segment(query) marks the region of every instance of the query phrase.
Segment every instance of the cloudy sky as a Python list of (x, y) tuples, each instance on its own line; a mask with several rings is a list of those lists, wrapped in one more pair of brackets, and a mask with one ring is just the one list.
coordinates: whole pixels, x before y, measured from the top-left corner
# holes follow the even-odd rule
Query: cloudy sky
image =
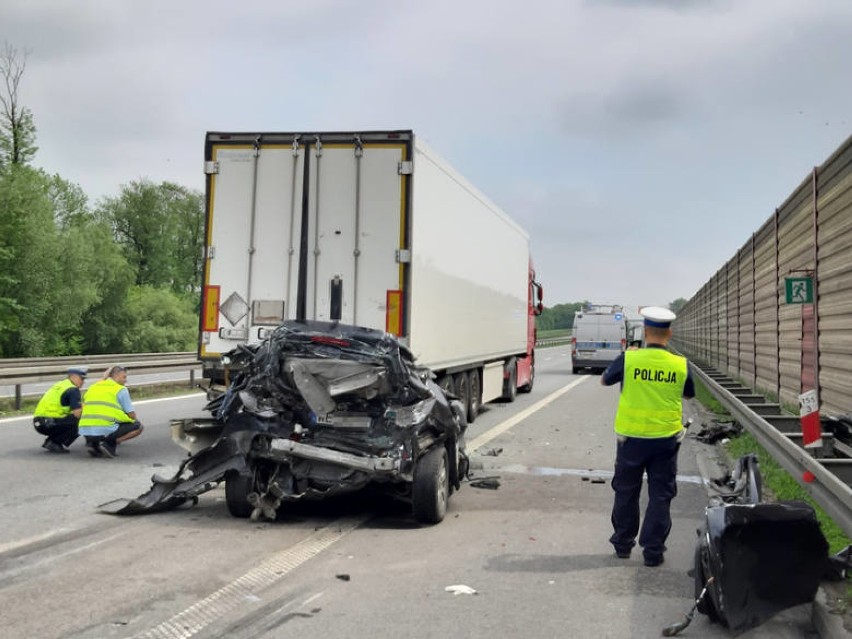
[(821, 164), (852, 132), (852, 2), (845, 0), (316, 0), (303, 1), (3, 0), (0, 4), (0, 40), (28, 53), (19, 99), (33, 114), (40, 146), (34, 164), (80, 185), (92, 200), (117, 194), (121, 185), (137, 179), (168, 180), (202, 191), (203, 142), (206, 131), (263, 131), (411, 129), (527, 229), (548, 305), (585, 300), (636, 307), (691, 297), (779, 206), (816, 164)]

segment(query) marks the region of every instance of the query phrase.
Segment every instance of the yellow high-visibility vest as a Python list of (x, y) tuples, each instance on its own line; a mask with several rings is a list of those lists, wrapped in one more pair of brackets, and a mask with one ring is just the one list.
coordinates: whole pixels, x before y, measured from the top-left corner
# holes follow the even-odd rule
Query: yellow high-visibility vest
[(678, 434), (682, 427), (682, 398), (688, 370), (686, 359), (661, 348), (645, 348), (624, 353), (624, 376), (615, 423), (616, 434), (639, 438), (664, 438)]
[(97, 382), (90, 387), (86, 393), (82, 412), (79, 424), (80, 434), (85, 434), (83, 429), (92, 428), (109, 427), (121, 422), (130, 420), (118, 401), (117, 395), (125, 387), (110, 378)]
[(66, 378), (53, 385), (43, 396), (38, 403), (33, 414), (34, 417), (63, 418), (71, 414), (71, 407), (61, 405), (61, 398), (64, 392), (68, 389), (75, 386), (71, 380)]

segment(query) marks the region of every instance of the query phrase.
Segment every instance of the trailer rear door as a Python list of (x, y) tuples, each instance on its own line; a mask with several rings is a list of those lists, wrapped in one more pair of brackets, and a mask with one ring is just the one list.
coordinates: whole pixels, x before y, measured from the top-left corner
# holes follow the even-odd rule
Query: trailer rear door
[(402, 334), (407, 256), (408, 165), (412, 137), (410, 131), (324, 134), (207, 134), (207, 230), (200, 349), (201, 358), (214, 358), (242, 343), (257, 342), (284, 319), (336, 320)]

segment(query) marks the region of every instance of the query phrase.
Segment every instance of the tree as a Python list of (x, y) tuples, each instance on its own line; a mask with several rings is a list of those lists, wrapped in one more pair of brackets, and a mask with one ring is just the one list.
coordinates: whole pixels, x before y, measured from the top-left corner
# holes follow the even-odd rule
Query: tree
[(687, 300), (683, 298), (678, 298), (669, 304), (669, 309), (676, 314), (679, 313), (682, 308), (687, 304)]
[(198, 319), (191, 301), (170, 291), (149, 286), (132, 287), (129, 293), (124, 326), (122, 352), (171, 352), (192, 350), (196, 345)]
[(201, 254), (203, 242), (203, 195), (167, 181), (157, 185), (143, 179), (123, 186), (119, 196), (103, 200), (97, 212), (98, 218), (110, 224), (127, 260), (136, 270), (136, 284), (140, 286), (167, 287), (177, 293), (196, 295), (200, 288)]
[(0, 166), (7, 164), (18, 165), (30, 162), (38, 149), (35, 144), (36, 130), (30, 110), (20, 104), (19, 97), (20, 82), (26, 66), (26, 53), (21, 54), (7, 42), (0, 51), (0, 77), (3, 81), (3, 85), (0, 89)]
[(552, 307), (544, 309), (541, 315), (536, 318), (536, 325), (539, 330), (545, 330), (568, 329), (573, 328), (574, 315), (576, 311), (582, 310), (590, 303), (586, 301), (568, 304), (559, 304)]

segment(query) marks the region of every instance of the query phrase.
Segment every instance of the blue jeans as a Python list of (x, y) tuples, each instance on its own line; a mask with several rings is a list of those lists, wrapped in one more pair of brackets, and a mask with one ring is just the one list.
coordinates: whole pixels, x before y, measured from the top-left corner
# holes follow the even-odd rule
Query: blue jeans
[(629, 552), (635, 544), (636, 535), (640, 532), (640, 512), (639, 501), (644, 473), (648, 478), (648, 502), (639, 536), (639, 545), (643, 547), (645, 559), (656, 559), (661, 557), (666, 549), (665, 543), (671, 528), (670, 503), (676, 495), (677, 456), (680, 444), (675, 436), (662, 439), (648, 439), (628, 437), (619, 437), (612, 487), (615, 495), (611, 519), (614, 531), (609, 540), (617, 552)]

